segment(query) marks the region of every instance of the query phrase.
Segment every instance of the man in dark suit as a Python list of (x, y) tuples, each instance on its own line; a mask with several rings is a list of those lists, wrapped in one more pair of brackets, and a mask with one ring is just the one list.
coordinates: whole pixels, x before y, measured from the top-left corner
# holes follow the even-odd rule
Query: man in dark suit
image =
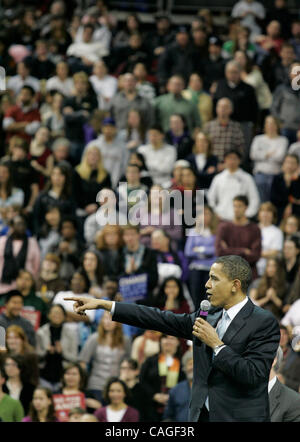
[(269, 399), (271, 422), (300, 422), (300, 394), (280, 382), (276, 375), (283, 359), (283, 352), (280, 346), (278, 348), (277, 353), (271, 368), (268, 390), (269, 390)]
[(269, 373), (279, 344), (280, 334), (278, 322), (271, 313), (253, 304), (246, 296), (247, 290), (252, 278), (250, 265), (242, 258), (235, 255), (219, 257), (211, 267), (206, 285), (208, 297), (211, 305), (206, 321), (200, 317), (200, 310), (190, 314), (175, 314), (170, 311), (161, 311), (155, 308), (123, 303), (113, 303), (108, 301), (83, 297), (66, 299), (76, 301), (74, 307), (75, 312), (80, 313), (87, 309), (101, 308), (111, 311), (114, 321), (122, 322), (143, 328), (155, 330), (187, 339), (193, 339), (194, 373), (189, 421), (218, 421), (222, 422), (249, 421), (270, 421), (268, 393)]

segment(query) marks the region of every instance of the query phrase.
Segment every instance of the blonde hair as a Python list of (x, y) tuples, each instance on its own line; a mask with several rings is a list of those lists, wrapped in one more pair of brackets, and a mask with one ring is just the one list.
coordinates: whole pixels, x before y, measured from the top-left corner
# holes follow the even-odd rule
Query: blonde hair
[(88, 164), (87, 159), (87, 154), (92, 150), (96, 150), (99, 155), (98, 169), (97, 180), (98, 182), (102, 182), (106, 177), (107, 176), (107, 172), (103, 166), (102, 157), (101, 153), (97, 146), (93, 145), (90, 145), (85, 151), (83, 155), (82, 159), (80, 163), (76, 168), (76, 170), (82, 179), (89, 180), (91, 173), (91, 168)]
[(119, 239), (118, 242), (118, 248), (120, 248), (123, 244), (122, 232), (122, 228), (118, 225), (111, 225), (107, 224), (96, 236), (96, 246), (98, 250), (102, 250), (106, 248), (107, 244), (106, 245), (105, 235), (108, 233), (114, 233), (118, 234)]

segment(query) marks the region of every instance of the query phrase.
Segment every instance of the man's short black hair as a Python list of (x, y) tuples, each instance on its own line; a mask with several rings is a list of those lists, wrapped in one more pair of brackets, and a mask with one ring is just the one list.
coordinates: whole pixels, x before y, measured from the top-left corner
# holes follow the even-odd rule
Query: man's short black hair
[(233, 198), (233, 201), (238, 201), (242, 202), (247, 208), (249, 205), (249, 201), (247, 196), (243, 195), (238, 195)]
[(32, 96), (36, 95), (35, 94), (35, 90), (30, 85), (24, 84), (26, 85), (22, 86), (21, 90), (25, 89), (29, 90)]
[(224, 153), (224, 160), (228, 155), (235, 154), (241, 161), (242, 157), (242, 156), (240, 152), (236, 150), (232, 149), (229, 150)]
[(11, 290), (5, 294), (5, 303), (8, 303), (11, 298), (15, 296), (19, 296), (21, 299), (22, 297), (22, 299), (24, 303), (24, 298), (20, 291), (16, 290)]
[(249, 264), (245, 259), (240, 256), (236, 255), (228, 255), (217, 258), (215, 262), (216, 263), (222, 264), (223, 268), (223, 272), (227, 277), (231, 281), (238, 279), (241, 283), (241, 288), (242, 292), (246, 294), (249, 286), (252, 281), (252, 272), (251, 268)]

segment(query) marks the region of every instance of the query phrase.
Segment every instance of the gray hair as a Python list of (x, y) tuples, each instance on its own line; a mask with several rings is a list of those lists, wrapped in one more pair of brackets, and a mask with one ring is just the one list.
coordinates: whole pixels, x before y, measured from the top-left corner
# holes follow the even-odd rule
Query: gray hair
[(69, 148), (71, 144), (69, 140), (68, 139), (63, 137), (58, 137), (53, 143), (51, 147), (52, 151), (55, 152), (59, 146), (64, 145), (62, 146), (67, 146)]
[(181, 361), (182, 363), (183, 368), (185, 368), (187, 363), (191, 360), (193, 359), (193, 355), (192, 351), (188, 350), (187, 350), (182, 357)]
[(235, 60), (231, 60), (226, 63), (225, 71), (226, 70), (231, 67), (233, 67), (237, 69), (240, 73), (242, 69), (241, 70), (241, 65)]
[(279, 345), (278, 347), (275, 358), (276, 360), (276, 362), (273, 368), (276, 373), (278, 372), (280, 367), (283, 360), (283, 351)]

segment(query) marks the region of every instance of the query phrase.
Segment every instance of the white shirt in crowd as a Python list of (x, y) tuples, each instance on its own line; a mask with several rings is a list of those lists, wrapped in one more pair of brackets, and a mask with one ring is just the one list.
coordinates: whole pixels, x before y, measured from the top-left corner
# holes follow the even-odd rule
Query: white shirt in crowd
[[(262, 241), (261, 240), (262, 246), (262, 251), (275, 250), (281, 251), (283, 247), (284, 238), (283, 233), (279, 228), (274, 225), (272, 225), (265, 227), (260, 227), (261, 231)], [(267, 261), (266, 258), (261, 257), (256, 265), (257, 267), (258, 274), (260, 277), (264, 273)]]
[(65, 96), (69, 97), (70, 96), (74, 93), (74, 84), (73, 79), (69, 77), (67, 78), (63, 81), (57, 76), (52, 76), (54, 77), (49, 78), (46, 83), (46, 89), (47, 91), (56, 90), (58, 91)]
[(285, 326), (297, 327), (300, 326), (300, 299), (298, 299), (292, 304), (290, 308), (281, 320), (281, 323)]
[(298, 156), (299, 160), (300, 163), (300, 141), (298, 141), (290, 145), (289, 150), (288, 148), (288, 153), (290, 154), (294, 154)]
[(34, 90), (35, 92), (39, 92), (40, 90), (40, 81), (35, 77), (29, 75), (24, 80), (20, 75), (16, 75), (11, 77), (10, 77), (7, 82), (7, 89), (11, 90), (16, 95), (20, 92), (21, 88), (25, 85), (31, 86)]
[(116, 78), (110, 75), (105, 75), (101, 80), (95, 75), (90, 75), (89, 79), (94, 89), (98, 99), (98, 103), (99, 109), (104, 110), (108, 110), (110, 106), (110, 101), (116, 93), (118, 87), (118, 83)]
[(113, 410), (108, 406), (106, 409), (107, 419), (108, 422), (121, 422), (125, 413), (127, 409), (127, 407), (123, 409), (117, 411)]
[(280, 173), (283, 160), (286, 154), (289, 142), (287, 138), (283, 136), (279, 136), (275, 138), (270, 138), (265, 135), (258, 135), (253, 138), (250, 150), (250, 157), (254, 162), (254, 167), (253, 171), (255, 174), (260, 172), (269, 175), (275, 175)]
[[(241, 22), (242, 26), (248, 27), (251, 32), (251, 36), (254, 37), (257, 35), (261, 34), (261, 27), (257, 24), (256, 17), (260, 20), (264, 19), (266, 14), (265, 9), (262, 3), (255, 1), (250, 3), (245, 0), (239, 0), (234, 6), (231, 13), (232, 17), (237, 18), (235, 17), (241, 18)], [(244, 14), (248, 12), (250, 13), (245, 16), (244, 18)]]
[(171, 177), (174, 165), (177, 158), (177, 154), (176, 150), (174, 146), (168, 144), (164, 144), (160, 149), (154, 149), (151, 144), (141, 145), (143, 146), (138, 147), (137, 152), (142, 154), (144, 156), (146, 165), (153, 181), (153, 184), (157, 184), (163, 187), (169, 185), (171, 181)]
[(260, 200), (257, 188), (253, 177), (248, 173), (239, 168), (235, 173), (231, 173), (226, 169), (214, 177), (207, 193), (208, 203), (221, 219), (231, 221), (233, 220), (233, 198), (238, 195), (246, 195), (249, 201), (249, 205), (246, 212), (246, 217), (251, 218), (257, 214), (259, 208)]

